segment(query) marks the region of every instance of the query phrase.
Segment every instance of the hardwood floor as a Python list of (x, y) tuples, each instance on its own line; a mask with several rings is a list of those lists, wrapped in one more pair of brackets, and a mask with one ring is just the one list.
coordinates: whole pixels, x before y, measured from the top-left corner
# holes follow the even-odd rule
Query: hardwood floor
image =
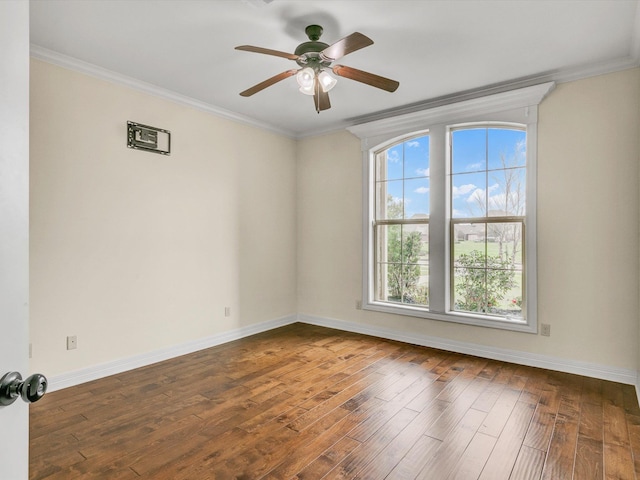
[(30, 479), (231, 479), (489, 479), (636, 479), (640, 472), (640, 411), (633, 386), (467, 356), (308, 325), (296, 324), (206, 350), (53, 393), (31, 407)]

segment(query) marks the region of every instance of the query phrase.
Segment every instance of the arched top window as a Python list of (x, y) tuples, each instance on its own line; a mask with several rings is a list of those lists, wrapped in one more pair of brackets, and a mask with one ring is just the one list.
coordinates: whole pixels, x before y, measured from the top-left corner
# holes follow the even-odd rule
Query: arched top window
[(363, 309), (536, 333), (536, 223), (535, 210), (537, 105), (553, 85), (544, 85), (459, 103), (350, 128), (362, 141), (365, 172), (364, 206)]

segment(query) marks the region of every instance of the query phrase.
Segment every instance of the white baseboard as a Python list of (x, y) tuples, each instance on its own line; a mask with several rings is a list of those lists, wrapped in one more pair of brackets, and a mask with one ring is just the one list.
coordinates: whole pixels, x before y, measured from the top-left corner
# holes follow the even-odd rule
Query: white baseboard
[(542, 368), (628, 384), (635, 385), (640, 399), (640, 373), (633, 370), (532, 353), (487, 346), (418, 334), (406, 334), (388, 328), (374, 327), (357, 323), (308, 315), (298, 314), (298, 321), (305, 323), (383, 338), (465, 354), (523, 365)]
[(236, 329), (230, 331), (185, 343), (138, 355), (109, 362), (54, 376), (49, 378), (48, 392), (50, 392), (73, 386), (119, 373), (173, 358), (229, 342), (296, 322), (296, 314)]
[(419, 334), (406, 334), (387, 328), (370, 326), (357, 323), (302, 314), (284, 317), (237, 329), (201, 339), (134, 356), (113, 361), (50, 377), (48, 391), (55, 391), (187, 354), (215, 346), (297, 322), (304, 323), (357, 333), (465, 354), (523, 365), (542, 368), (634, 385), (640, 399), (640, 373), (632, 370), (561, 358), (469, 343)]

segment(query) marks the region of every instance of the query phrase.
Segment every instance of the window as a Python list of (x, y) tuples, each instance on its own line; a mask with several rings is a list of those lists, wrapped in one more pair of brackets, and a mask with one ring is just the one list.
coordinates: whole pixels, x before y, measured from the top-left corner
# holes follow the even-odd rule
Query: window
[(536, 167), (537, 106), (554, 85), (550, 83), (448, 105), (353, 127), (348, 130), (362, 138), (364, 166), (363, 308), (397, 314), (528, 332), (537, 332), (536, 310)]
[(449, 175), (450, 226), (451, 247), (449, 252), (451, 305), (453, 311), (483, 314), (507, 318), (524, 319), (526, 310), (521, 307), (526, 302), (523, 287), (526, 272), (523, 251), (526, 214), (526, 131), (523, 127), (492, 125), (450, 129)]
[(375, 297), (377, 301), (429, 306), (428, 280), (429, 202), (429, 136), (420, 136), (389, 147), (375, 155), (375, 218), (373, 227), (374, 231), (376, 251), (375, 266)]

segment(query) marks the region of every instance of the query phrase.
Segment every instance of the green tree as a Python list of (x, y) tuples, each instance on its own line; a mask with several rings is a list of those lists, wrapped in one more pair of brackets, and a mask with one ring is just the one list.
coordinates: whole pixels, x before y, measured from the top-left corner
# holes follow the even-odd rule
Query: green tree
[(455, 269), (456, 279), (455, 289), (457, 294), (456, 299), (456, 309), (475, 312), (487, 312), (496, 307), (510, 289), (515, 286), (515, 282), (510, 259), (488, 256), (478, 251), (473, 251), (467, 254), (461, 254), (457, 260)]
[[(400, 300), (404, 303), (415, 303), (428, 304), (428, 288), (418, 285), (421, 272), (418, 263), (419, 258), (422, 252), (422, 234), (418, 231), (409, 232), (400, 225), (391, 225), (387, 231), (387, 259), (388, 263), (387, 274), (387, 286), (390, 297)], [(403, 202), (388, 195), (387, 200), (387, 218), (394, 219), (403, 219)]]

